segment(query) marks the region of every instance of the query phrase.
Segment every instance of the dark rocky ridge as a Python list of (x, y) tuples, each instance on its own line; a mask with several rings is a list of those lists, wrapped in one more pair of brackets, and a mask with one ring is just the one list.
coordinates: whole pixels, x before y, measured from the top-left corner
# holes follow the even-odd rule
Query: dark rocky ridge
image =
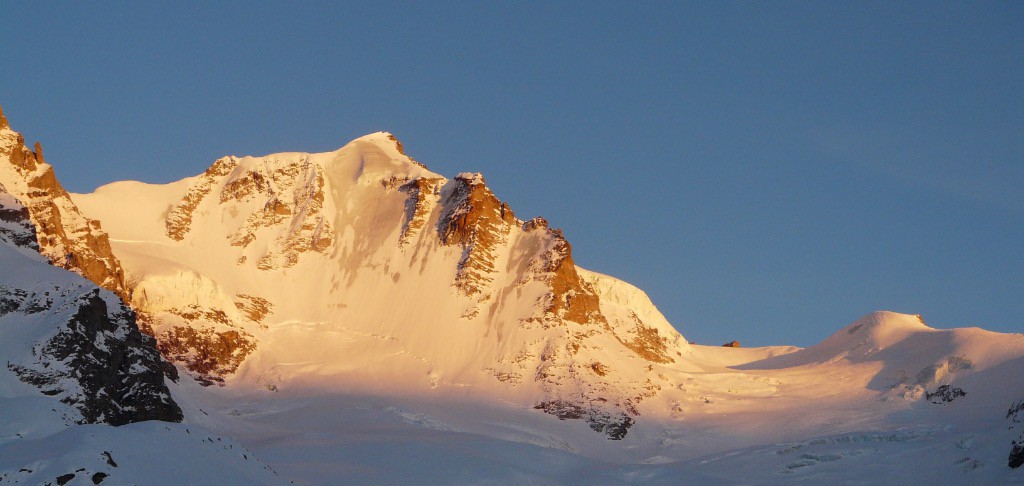
[(69, 299), (43, 308), (30, 306), (36, 299), (28, 298), (25, 313), (45, 312), (43, 322), (52, 322), (69, 306), (74, 312), (67, 322), (61, 323), (56, 334), (46, 341), (36, 345), (33, 350), (34, 362), (8, 364), (21, 380), (41, 389), (44, 394), (58, 397), (63, 402), (74, 406), (82, 413), (82, 423), (102, 423), (118, 425), (148, 420), (179, 422), (183, 419), (182, 411), (173, 400), (165, 383), (160, 355), (155, 351), (155, 339), (141, 333), (135, 324), (133, 311), (119, 304), (109, 309), (108, 300), (102, 298), (99, 289), (85, 287), (73, 292), (54, 288), (52, 295), (68, 295)]

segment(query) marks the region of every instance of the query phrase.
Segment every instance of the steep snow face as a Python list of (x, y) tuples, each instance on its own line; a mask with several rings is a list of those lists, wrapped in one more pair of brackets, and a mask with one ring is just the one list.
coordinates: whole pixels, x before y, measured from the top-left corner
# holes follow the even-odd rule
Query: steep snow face
[(35, 227), (39, 251), (55, 265), (77, 272), (98, 285), (114, 292), (124, 299), (128, 297), (120, 262), (112, 254), (107, 235), (101, 228), (98, 222), (84, 217), (57, 180), (52, 167), (44, 161), (40, 144), (36, 143), (34, 150), (27, 149), (21, 134), (12, 130), (0, 110), (0, 182), (9, 194), (24, 204)]
[(635, 352), (651, 361), (662, 363), (670, 363), (675, 360), (670, 351), (687, 348), (688, 344), (683, 338), (665, 318), (642, 290), (622, 280), (590, 271), (578, 269), (581, 278), (593, 287), (600, 300), (601, 313), (616, 324), (611, 327), (621, 342)]
[(86, 213), (105, 222), (131, 281), (132, 302), (159, 342), (160, 350), (204, 383), (224, 383), (231, 375), (269, 387), (296, 386), (382, 388), (404, 393), (432, 393), (439, 388), (452, 388), (483, 397), (504, 396), (562, 418), (580, 418), (612, 438), (622, 438), (640, 412), (640, 405), (660, 389), (646, 375), (651, 366), (671, 366), (689, 346), (638, 290), (616, 280), (576, 268), (565, 236), (539, 218), (524, 223), (489, 190), (481, 174), (463, 173), (449, 181), (408, 157), (391, 134), (375, 133), (355, 140), (337, 151), (319, 154), (287, 153), (258, 157), (224, 157), (202, 174), (162, 187), (124, 181), (99, 188), (94, 194), (73, 196)]

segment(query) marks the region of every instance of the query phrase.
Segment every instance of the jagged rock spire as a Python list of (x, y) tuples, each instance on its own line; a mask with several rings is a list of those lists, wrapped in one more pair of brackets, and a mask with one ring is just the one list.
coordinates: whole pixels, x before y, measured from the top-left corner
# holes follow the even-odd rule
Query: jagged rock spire
[(44, 160), (41, 142), (36, 141), (34, 145), (34, 151), (36, 159), (39, 163), (45, 163), (45, 158)]
[(7, 128), (9, 128), (9, 123), (5, 116), (4, 117), (2, 106), (0, 106), (0, 129)]

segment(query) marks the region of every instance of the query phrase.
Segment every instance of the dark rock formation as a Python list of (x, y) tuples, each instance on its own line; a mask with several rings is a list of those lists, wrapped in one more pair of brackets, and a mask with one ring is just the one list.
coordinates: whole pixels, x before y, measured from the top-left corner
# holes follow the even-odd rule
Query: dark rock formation
[(738, 341), (734, 340), (734, 341), (729, 342), (722, 345), (724, 347), (730, 347), (737, 348), (741, 347), (741, 343)]
[(534, 408), (554, 416), (561, 420), (573, 419), (584, 420), (596, 432), (603, 433), (611, 440), (621, 440), (626, 436), (629, 429), (635, 423), (634, 419), (625, 413), (613, 414), (598, 408), (582, 406), (574, 401), (558, 400), (553, 400), (538, 404)]
[(942, 385), (933, 392), (926, 392), (926, 400), (927, 400), (934, 404), (940, 404), (954, 401), (956, 398), (966, 396), (966, 393), (960, 388), (956, 387), (952, 387), (949, 385)]
[[(97, 222), (83, 218), (57, 181), (50, 166), (43, 161), (39, 144), (34, 152), (25, 149), (21, 135), (11, 131), (0, 111), (0, 238), (0, 252), (7, 253), (12, 262), (25, 263), (20, 272), (39, 267), (39, 275), (20, 283), (22, 275), (0, 272), (0, 330), (8, 319), (22, 326), (37, 326), (38, 338), (30, 350), (7, 357), (7, 366), (23, 381), (40, 388), (42, 392), (76, 408), (82, 414), (81, 422), (117, 425), (147, 420), (181, 421), (183, 413), (170, 396), (162, 373), (168, 366), (156, 351), (154, 339), (139, 332), (134, 313), (119, 298), (127, 297), (122, 270)], [(118, 294), (102, 290), (85, 280), (51, 268), (42, 257), (48, 257), (54, 264), (74, 271)]]
[(14, 246), (25, 248), (34, 251), (39, 252), (35, 228), (31, 221), (28, 209), (9, 193), (4, 186), (0, 183), (0, 242), (4, 241)]
[(1012, 468), (1017, 468), (1024, 464), (1024, 443), (1014, 440), (1011, 445), (1011, 449), (1008, 460), (1008, 466)]
[[(1008, 459), (1008, 466), (1015, 469), (1024, 464), (1024, 431), (1022, 431), (1018, 439), (1011, 441), (1011, 447)], [(1013, 430), (1024, 420), (1024, 400), (1011, 405), (1006, 414), (1006, 419), (1011, 421), (1010, 429)]]
[[(153, 339), (139, 332), (133, 312), (111, 296), (105, 299), (99, 289), (84, 287), (70, 291), (58, 287), (44, 293), (22, 291), (22, 304), (14, 312), (42, 314), (42, 323), (59, 323), (58, 331), (49, 339), (36, 345), (33, 350), (34, 362), (10, 362), (8, 366), (23, 381), (40, 388), (44, 394), (58, 397), (63, 402), (74, 406), (82, 413), (82, 423), (103, 423), (118, 425), (147, 420), (182, 421), (182, 411), (172, 399), (163, 378), (162, 364)], [(18, 297), (18, 293), (6, 287), (3, 291), (7, 298)], [(68, 313), (71, 319), (61, 322)]]

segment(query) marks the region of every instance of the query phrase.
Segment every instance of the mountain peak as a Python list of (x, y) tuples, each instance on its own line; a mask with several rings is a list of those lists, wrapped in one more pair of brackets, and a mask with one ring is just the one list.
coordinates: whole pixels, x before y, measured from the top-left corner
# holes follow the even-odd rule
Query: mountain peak
[(5, 116), (4, 117), (2, 106), (0, 106), (0, 129), (9, 128), (9, 123)]
[(394, 134), (384, 131), (379, 131), (362, 136), (355, 139), (349, 143), (369, 143), (388, 150), (395, 150), (399, 155), (406, 156), (403, 145)]
[(841, 335), (844, 331), (850, 336), (862, 330), (870, 334), (875, 335), (918, 331), (931, 330), (924, 322), (921, 316), (881, 310), (870, 313), (858, 319), (837, 333)]
[(381, 131), (358, 137), (336, 151), (337, 152), (343, 152), (354, 147), (361, 152), (365, 150), (367, 146), (371, 146), (385, 158), (394, 161), (400, 161), (408, 163), (423, 169), (429, 170), (425, 165), (417, 161), (405, 153), (403, 144), (396, 136), (389, 132)]
[(483, 175), (481, 173), (467, 172), (463, 172), (456, 175), (455, 179), (463, 181), (469, 186), (486, 185)]

